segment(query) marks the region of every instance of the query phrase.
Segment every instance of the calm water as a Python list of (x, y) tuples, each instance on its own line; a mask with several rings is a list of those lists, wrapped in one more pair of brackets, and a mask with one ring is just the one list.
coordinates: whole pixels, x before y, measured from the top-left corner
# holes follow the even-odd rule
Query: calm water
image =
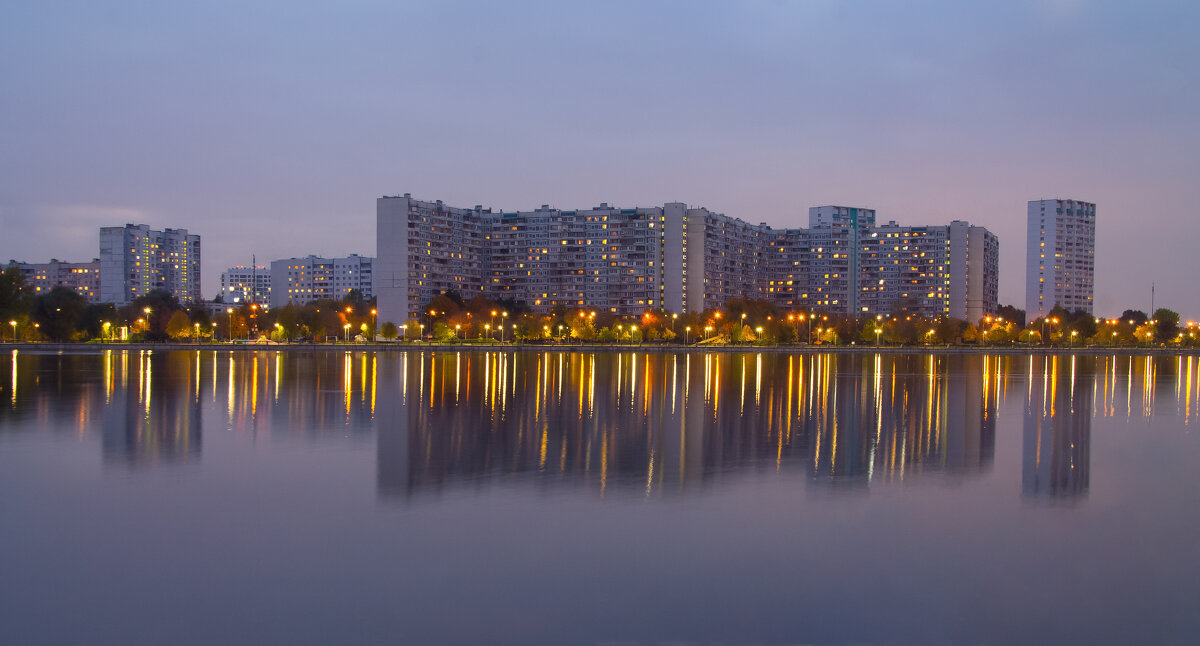
[(119, 352), (50, 355), (21, 351), (0, 361), (0, 642), (8, 644), (393, 644), (1196, 643), (1200, 638), (1200, 437), (1200, 358), (722, 354)]

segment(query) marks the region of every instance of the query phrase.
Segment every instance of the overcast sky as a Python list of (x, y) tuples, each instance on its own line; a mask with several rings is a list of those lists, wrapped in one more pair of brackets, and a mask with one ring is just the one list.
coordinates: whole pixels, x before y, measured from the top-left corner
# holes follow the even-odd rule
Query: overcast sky
[(1096, 298), (1099, 315), (1150, 307), (1150, 283), (1157, 284), (1157, 304), (1200, 318), (1200, 280), (1197, 271), (1200, 126), (1200, 3), (1052, 1), (954, 2), (396, 2), (60, 2), (6, 2), (0, 15), (0, 261), (89, 260), (98, 255), (98, 227), (137, 223), (187, 229), (203, 238), (203, 292), (210, 298), (219, 291), (219, 273), (228, 266), (292, 256), (375, 254), (375, 197), (408, 192), (421, 199), (510, 210), (536, 207), (651, 206), (675, 200), (774, 226), (805, 226), (808, 206), (830, 204), (875, 208), (881, 220), (938, 225), (960, 218), (991, 229), (1001, 240), (1000, 301), (1023, 307), (1026, 202), (1059, 196), (1097, 203)]

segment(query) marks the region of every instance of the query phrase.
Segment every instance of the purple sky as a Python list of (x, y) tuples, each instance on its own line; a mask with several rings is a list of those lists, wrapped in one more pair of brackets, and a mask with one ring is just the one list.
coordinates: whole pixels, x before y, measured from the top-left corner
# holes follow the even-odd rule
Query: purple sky
[(774, 226), (802, 226), (812, 205), (837, 204), (875, 208), (882, 220), (936, 225), (960, 218), (993, 230), (1001, 241), (1000, 302), (1023, 306), (1026, 201), (1059, 196), (1097, 202), (1097, 313), (1115, 315), (1127, 307), (1150, 309), (1150, 283), (1157, 283), (1157, 304), (1200, 318), (1200, 284), (1195, 271), (1200, 165), (1199, 5), (1194, 2), (931, 2), (561, 3), (347, 2), (308, 6), (293, 2), (44, 2), (7, 3), (0, 15), (0, 261), (88, 260), (98, 254), (98, 227), (132, 222), (186, 229), (204, 237), (204, 294), (213, 297), (226, 266), (300, 255), (374, 254), (374, 198), (404, 192), (461, 206), (583, 208), (604, 202), (629, 207), (681, 201)]

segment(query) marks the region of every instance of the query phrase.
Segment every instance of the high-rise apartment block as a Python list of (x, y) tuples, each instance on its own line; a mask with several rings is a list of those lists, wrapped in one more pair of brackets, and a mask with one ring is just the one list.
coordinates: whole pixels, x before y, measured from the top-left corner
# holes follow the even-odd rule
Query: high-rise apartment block
[(271, 276), (270, 269), (266, 266), (233, 266), (221, 274), (221, 280), (222, 298), (225, 303), (258, 303), (266, 305), (270, 304), (271, 284)]
[(200, 235), (191, 235), (184, 229), (151, 230), (147, 225), (128, 224), (123, 227), (104, 227), (100, 229), (100, 302), (124, 305), (155, 290), (166, 290), (182, 302), (188, 303), (201, 301), (201, 252)]
[(70, 263), (53, 259), (48, 263), (19, 263), (14, 261), (9, 264), (18, 268), (35, 295), (47, 294), (55, 287), (61, 286), (70, 288), (86, 298), (89, 303), (100, 303), (101, 280), (100, 275), (100, 259), (85, 263)]
[(497, 212), (477, 206), (468, 210), (414, 199), (408, 194), (377, 199), (377, 284), (380, 320), (399, 322), (415, 316), (423, 305), (442, 292), (455, 291), (467, 299), (475, 295), (523, 301), (539, 312), (558, 306), (595, 308), (630, 316), (657, 308), (680, 312), (720, 308), (733, 299), (766, 299), (784, 310), (817, 310), (858, 316), (890, 313), (897, 309), (925, 316), (950, 316), (975, 320), (997, 308), (998, 242), (988, 230), (957, 221), (945, 226), (909, 227), (893, 223), (876, 227), (874, 210), (834, 206), (811, 208), (808, 229), (775, 229), (678, 203), (624, 210), (604, 204), (589, 209), (563, 210), (547, 206), (524, 212)]
[(1047, 314), (1057, 305), (1069, 311), (1082, 310), (1091, 314), (1093, 309), (1095, 228), (1095, 204), (1067, 199), (1048, 199), (1028, 202), (1026, 286), (1026, 317), (1029, 322)]
[(364, 298), (371, 298), (375, 295), (374, 280), (374, 259), (353, 254), (343, 258), (324, 258), (312, 255), (306, 257), (276, 260), (271, 263), (270, 301), (271, 307), (280, 307), (290, 304), (300, 305), (323, 299), (341, 299), (349, 295), (352, 290), (360, 292)]

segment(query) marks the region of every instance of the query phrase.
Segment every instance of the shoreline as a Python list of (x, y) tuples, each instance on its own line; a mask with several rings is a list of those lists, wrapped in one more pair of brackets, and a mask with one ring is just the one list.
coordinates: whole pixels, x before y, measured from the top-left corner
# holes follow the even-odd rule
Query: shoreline
[(494, 352), (551, 352), (622, 353), (635, 352), (665, 354), (674, 353), (706, 353), (877, 354), (933, 354), (1068, 355), (1100, 356), (1113, 355), (1146, 356), (1179, 356), (1200, 355), (1200, 348), (1101, 347), (981, 346), (886, 346), (780, 345), (764, 346), (742, 345), (713, 345), (635, 344), (622, 345), (572, 344), (551, 345), (533, 344), (454, 344), (426, 343), (273, 344), (183, 343), (22, 343), (0, 342), (0, 351), (79, 352), (116, 350), (135, 351), (324, 352), (373, 352), (396, 353), (413, 351)]

